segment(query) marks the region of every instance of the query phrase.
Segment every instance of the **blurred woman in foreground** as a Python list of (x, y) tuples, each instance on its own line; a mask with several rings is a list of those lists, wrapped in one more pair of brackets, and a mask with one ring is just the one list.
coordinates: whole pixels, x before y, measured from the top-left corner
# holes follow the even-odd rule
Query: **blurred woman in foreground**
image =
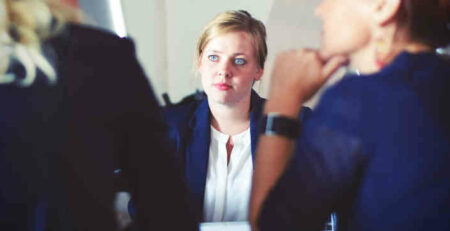
[(265, 106), (266, 117), (280, 118), (283, 125), (298, 126), (297, 114), (302, 103), (315, 93), (338, 67), (349, 61), (351, 68), (357, 69), (362, 75), (349, 76), (325, 93), (321, 101), (309, 120), (304, 124), (299, 144), (300, 150), (293, 155), (294, 139), (283, 135), (276, 128), (269, 134), (262, 135), (257, 149), (258, 157), (256, 161), (250, 210), (251, 221), (254, 229), (269, 230), (319, 230), (322, 223), (332, 211), (336, 211), (338, 218), (338, 230), (447, 230), (449, 217), (450, 164), (450, 125), (449, 120), (450, 68), (448, 57), (435, 54), (435, 48), (449, 44), (449, 0), (324, 0), (315, 12), (323, 20), (322, 42), (320, 51), (304, 49), (283, 53), (277, 58), (268, 102)]
[(195, 229), (196, 225), (188, 217), (185, 189), (175, 165), (162, 142), (165, 130), (159, 114), (157, 102), (143, 72), (136, 59), (133, 44), (130, 40), (120, 38), (112, 34), (68, 22), (68, 17), (77, 15), (65, 11), (58, 2), (39, 0), (1, 0), (0, 5), (0, 210), (0, 230), (116, 230), (113, 208), (115, 185), (113, 171), (119, 167), (128, 184), (128, 189), (135, 199), (139, 213), (137, 220), (142, 230), (162, 230)]

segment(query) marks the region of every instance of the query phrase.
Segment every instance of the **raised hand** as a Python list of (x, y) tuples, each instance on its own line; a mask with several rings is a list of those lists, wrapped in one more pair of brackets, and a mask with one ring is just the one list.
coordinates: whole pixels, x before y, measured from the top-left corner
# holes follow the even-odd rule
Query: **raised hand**
[(326, 81), (337, 69), (347, 61), (346, 57), (338, 56), (334, 56), (327, 60), (323, 59), (317, 50), (307, 49), (300, 49), (283, 52), (276, 59), (274, 68), (272, 74), (272, 80), (269, 94), (269, 98), (271, 102), (268, 109), (289, 115), (296, 116), (292, 113), (298, 112), (302, 103), (309, 99)]

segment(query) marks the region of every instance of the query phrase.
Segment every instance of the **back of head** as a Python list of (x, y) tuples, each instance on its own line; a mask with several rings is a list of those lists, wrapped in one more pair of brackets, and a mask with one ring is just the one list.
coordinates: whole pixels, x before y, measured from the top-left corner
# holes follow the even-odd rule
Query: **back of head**
[[(59, 31), (66, 20), (71, 19), (75, 20), (74, 14), (66, 14), (62, 4), (55, 0), (3, 0), (0, 4), (0, 49), (2, 52), (2, 57), (0, 57), (0, 84), (16, 83), (21, 86), (30, 86), (35, 81), (37, 68), (48, 78), (49, 83), (56, 83), (56, 73), (54, 69), (42, 53), (41, 48), (42, 42)], [(5, 74), (12, 61), (18, 63), (25, 69), (25, 76), (19, 79), (14, 73)]]
[(220, 35), (230, 32), (235, 32), (239, 31), (246, 32), (252, 37), (255, 50), (255, 56), (260, 67), (263, 68), (267, 54), (266, 35), (266, 30), (264, 24), (260, 21), (254, 18), (246, 11), (242, 10), (236, 11), (227, 11), (219, 14), (205, 26), (200, 36), (197, 41), (197, 43), (194, 60), (194, 67), (195, 67), (207, 44), (214, 38)]
[(450, 42), (450, 2), (447, 0), (402, 0), (402, 4), (397, 15), (400, 26), (405, 26), (412, 40), (419, 42), (434, 48), (448, 45)]

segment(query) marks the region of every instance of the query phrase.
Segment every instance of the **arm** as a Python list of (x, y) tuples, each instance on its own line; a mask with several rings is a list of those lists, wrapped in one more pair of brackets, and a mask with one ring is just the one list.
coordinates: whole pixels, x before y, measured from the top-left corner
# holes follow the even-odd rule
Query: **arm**
[[(277, 58), (272, 76), (272, 83), (268, 101), (265, 107), (265, 113), (275, 112), (294, 119), (298, 118), (298, 114), (302, 104), (320, 88), (331, 75), (345, 60), (341, 57), (332, 58), (328, 62), (324, 62), (316, 51), (306, 50), (298, 50), (284, 53)], [(268, 193), (284, 170), (291, 156), (294, 149), (294, 141), (282, 136), (267, 136), (261, 135), (257, 150), (257, 157), (255, 163), (255, 170), (253, 178), (251, 199), (250, 200), (250, 221), (254, 230), (257, 230), (256, 222), (258, 218), (262, 205)]]
[[(249, 217), (253, 228), (256, 228), (256, 223), (263, 202), (268, 192), (273, 186), (283, 171), (294, 149), (294, 142), (287, 138), (280, 136), (271, 136), (261, 135), (259, 139), (257, 150), (257, 156), (255, 163), (249, 212), (250, 212)], [(270, 112), (279, 112), (279, 113), (292, 118), (298, 118), (298, 110), (300, 110), (300, 106), (294, 105), (293, 107), (286, 104), (277, 104), (277, 102), (282, 102), (286, 103), (286, 101), (280, 101), (271, 99), (266, 102), (264, 113), (266, 114)], [(275, 110), (278, 106), (280, 106), (280, 110)]]

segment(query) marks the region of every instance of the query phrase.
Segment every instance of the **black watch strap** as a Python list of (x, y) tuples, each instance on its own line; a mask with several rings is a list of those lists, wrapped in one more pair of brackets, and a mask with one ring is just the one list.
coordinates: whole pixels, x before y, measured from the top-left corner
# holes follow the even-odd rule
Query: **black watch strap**
[(300, 123), (298, 120), (283, 116), (277, 113), (272, 112), (263, 117), (263, 120), (261, 121), (262, 133), (266, 135), (275, 135), (284, 136), (293, 139), (299, 137), (300, 129)]

